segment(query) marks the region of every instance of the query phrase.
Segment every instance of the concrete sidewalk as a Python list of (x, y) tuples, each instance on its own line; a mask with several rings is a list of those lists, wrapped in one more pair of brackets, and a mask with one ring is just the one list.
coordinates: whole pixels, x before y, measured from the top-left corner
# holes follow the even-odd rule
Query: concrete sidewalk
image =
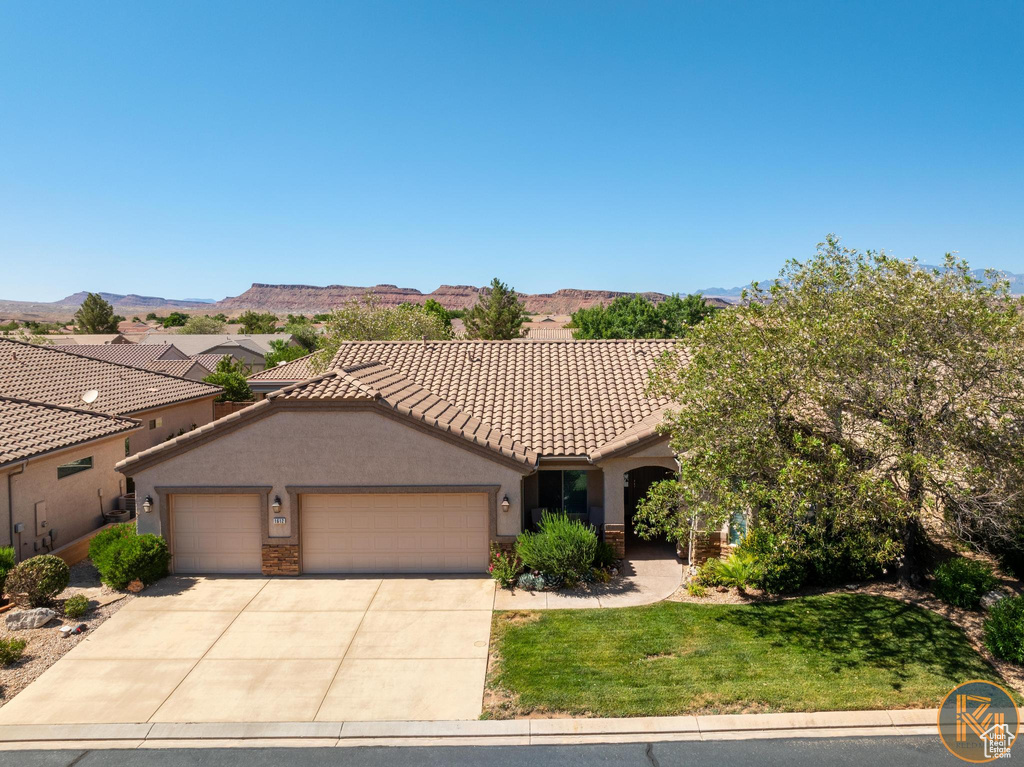
[(907, 710), (624, 718), (620, 719), (551, 719), (476, 721), (224, 723), (187, 724), (171, 723), (75, 725), (0, 725), (0, 750), (48, 749), (286, 747), (566, 745), (570, 744), (798, 738), (937, 735), (937, 710)]

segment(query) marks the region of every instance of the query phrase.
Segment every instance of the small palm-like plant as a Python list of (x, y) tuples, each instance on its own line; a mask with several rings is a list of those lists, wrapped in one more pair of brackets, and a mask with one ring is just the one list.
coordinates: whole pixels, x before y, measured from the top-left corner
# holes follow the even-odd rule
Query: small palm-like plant
[(743, 592), (755, 576), (756, 566), (755, 561), (748, 555), (740, 553), (734, 553), (721, 563), (717, 568), (719, 577), (722, 584), (728, 587), (734, 587)]

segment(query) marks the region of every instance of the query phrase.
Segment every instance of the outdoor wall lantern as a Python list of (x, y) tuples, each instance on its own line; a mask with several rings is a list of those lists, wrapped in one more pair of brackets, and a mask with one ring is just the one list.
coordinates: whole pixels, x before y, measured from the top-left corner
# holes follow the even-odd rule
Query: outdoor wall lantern
[(507, 493), (501, 502), (501, 507), (502, 511), (507, 513), (510, 508), (510, 502)]
[(275, 496), (274, 500), (271, 506), (271, 508), (274, 514), (278, 514), (280, 512), (282, 504), (281, 501), (280, 496)]
[(153, 502), (151, 496), (147, 495), (144, 500), (143, 505), (143, 509), (146, 514), (151, 512)]

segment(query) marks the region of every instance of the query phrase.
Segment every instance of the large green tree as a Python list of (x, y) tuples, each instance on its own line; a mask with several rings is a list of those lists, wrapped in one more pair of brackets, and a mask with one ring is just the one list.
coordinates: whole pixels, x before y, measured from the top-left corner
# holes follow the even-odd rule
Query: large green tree
[(652, 376), (652, 391), (675, 401), (666, 425), (683, 466), (676, 484), (642, 511), (639, 526), (649, 533), (684, 530), (695, 517), (707, 526), (722, 522), (736, 509), (754, 509), (761, 523), (778, 535), (780, 546), (837, 548), (866, 530), (870, 555), (899, 566), (905, 580), (919, 581), (927, 521), (963, 543), (992, 550), (1015, 544), (1024, 511), (1024, 303), (994, 274), (984, 283), (972, 277), (967, 264), (947, 256), (945, 269), (933, 270), (877, 252), (858, 253), (829, 237), (808, 262), (791, 261), (767, 290), (755, 285), (735, 311), (721, 312), (692, 330), (684, 347), (664, 359)]
[(246, 334), (271, 334), (276, 332), (276, 327), (278, 318), (275, 314), (268, 312), (259, 312), (247, 310), (237, 320), (241, 325), (242, 332)]
[(522, 324), (527, 320), (527, 314), (515, 291), (497, 278), (493, 278), (488, 291), (482, 293), (477, 302), (464, 316), (467, 337), (475, 339), (492, 340), (506, 340), (520, 337), (522, 333)]
[(438, 315), (427, 311), (420, 305), (383, 306), (371, 294), (367, 294), (362, 301), (351, 301), (332, 311), (326, 321), (323, 335), (319, 339), (320, 350), (314, 360), (314, 366), (324, 370), (343, 341), (418, 340), (445, 340), (451, 335)]
[(214, 317), (193, 315), (182, 325), (178, 333), (188, 335), (202, 335), (223, 333), (224, 329), (224, 323)]
[(96, 334), (117, 333), (118, 323), (126, 318), (114, 314), (113, 306), (102, 298), (99, 294), (89, 293), (74, 316), (76, 328), (74, 332), (82, 334)]
[(572, 325), (576, 339), (663, 338), (681, 338), (690, 326), (698, 324), (716, 311), (700, 295), (692, 294), (682, 298), (678, 295), (672, 295), (657, 304), (641, 294), (630, 296), (620, 296), (607, 305), (583, 308), (572, 314)]
[(251, 368), (243, 362), (234, 360), (229, 355), (225, 355), (219, 361), (214, 372), (203, 379), (205, 382), (223, 387), (223, 393), (217, 397), (218, 401), (252, 401), (254, 396), (246, 380), (251, 373)]

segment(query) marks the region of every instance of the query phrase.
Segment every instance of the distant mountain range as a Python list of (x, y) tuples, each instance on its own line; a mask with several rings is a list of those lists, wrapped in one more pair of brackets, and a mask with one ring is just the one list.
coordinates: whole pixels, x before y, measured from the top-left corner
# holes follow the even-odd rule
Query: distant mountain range
[[(443, 285), (429, 293), (388, 284), (365, 287), (338, 285), (320, 286), (255, 283), (239, 296), (219, 300), (198, 298), (172, 299), (134, 294), (99, 293), (120, 314), (129, 317), (155, 311), (193, 310), (212, 311), (235, 315), (250, 309), (264, 311), (306, 313), (327, 311), (344, 303), (370, 294), (383, 305), (391, 306), (406, 302), (421, 303), (432, 298), (451, 310), (471, 307), (487, 289), (464, 285)], [(607, 303), (630, 292), (573, 289), (562, 289), (552, 293), (520, 294), (527, 310), (537, 314), (570, 314), (578, 309)], [(71, 316), (85, 298), (88, 292), (82, 291), (53, 302), (36, 302), (0, 300), (0, 318), (51, 320)], [(698, 291), (715, 304), (726, 305), (736, 300), (745, 288), (713, 287)], [(1014, 293), (1024, 294), (1024, 274), (1005, 273)], [(656, 302), (668, 296), (658, 292), (644, 292), (644, 296)], [(984, 280), (984, 270), (974, 270), (972, 274)]]

